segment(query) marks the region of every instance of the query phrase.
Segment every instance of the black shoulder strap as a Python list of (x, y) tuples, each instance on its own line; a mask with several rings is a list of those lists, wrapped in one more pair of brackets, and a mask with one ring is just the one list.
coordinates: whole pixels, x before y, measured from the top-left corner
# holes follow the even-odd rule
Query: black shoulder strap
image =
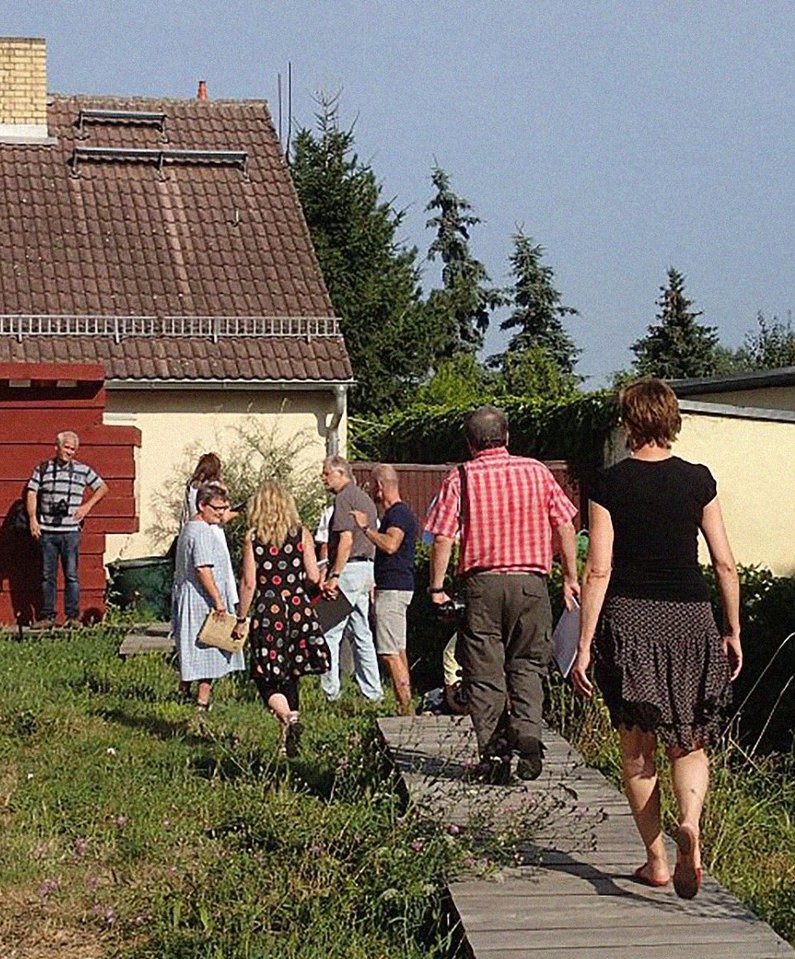
[(465, 464), (458, 464), (458, 469), (460, 481), (460, 503), (458, 521), (459, 529), (462, 530), (466, 518), (467, 504), (467, 494), (468, 490), (467, 483), (467, 474)]

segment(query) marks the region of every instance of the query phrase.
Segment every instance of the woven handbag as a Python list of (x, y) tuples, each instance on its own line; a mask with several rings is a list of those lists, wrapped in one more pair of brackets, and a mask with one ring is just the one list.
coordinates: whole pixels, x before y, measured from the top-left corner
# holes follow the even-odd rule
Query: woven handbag
[(244, 647), (249, 628), (248, 619), (243, 625), (243, 637), (237, 638), (232, 636), (232, 632), (237, 624), (237, 618), (234, 614), (226, 612), (221, 614), (211, 611), (207, 616), (198, 636), (198, 641), (205, 646), (212, 646), (231, 653), (240, 652)]

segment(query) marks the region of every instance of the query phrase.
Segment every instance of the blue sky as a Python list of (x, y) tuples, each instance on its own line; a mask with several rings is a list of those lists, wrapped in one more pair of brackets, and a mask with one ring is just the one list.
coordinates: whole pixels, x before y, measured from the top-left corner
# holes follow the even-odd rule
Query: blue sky
[[(472, 247), (498, 284), (506, 283), (512, 234), (518, 225), (544, 246), (566, 304), (581, 311), (567, 326), (584, 353), (578, 368), (592, 386), (632, 360), (629, 347), (654, 319), (655, 301), (669, 264), (686, 274), (688, 292), (727, 345), (739, 345), (759, 310), (786, 319), (794, 304), (795, 187), (791, 161), (795, 116), (795, 4), (786, 0), (692, 0), (602, 0), (281, 0), (134, 0), (3, 0), (0, 33), (47, 37), (49, 89), (57, 92), (193, 97), (199, 79), (206, 79), (211, 98), (268, 98), (276, 120), (277, 76), (293, 64), (293, 116), (298, 125), (312, 124), (314, 91), (342, 89), (342, 121), (356, 123), (357, 149), (383, 179), (385, 195), (407, 210), (404, 238), (425, 252), (432, 236), (424, 227), (433, 162), (442, 165), (485, 222), (473, 232)], [(486, 344), (491, 353), (505, 343), (495, 320)], [(426, 269), (426, 286), (437, 277), (432, 263)]]

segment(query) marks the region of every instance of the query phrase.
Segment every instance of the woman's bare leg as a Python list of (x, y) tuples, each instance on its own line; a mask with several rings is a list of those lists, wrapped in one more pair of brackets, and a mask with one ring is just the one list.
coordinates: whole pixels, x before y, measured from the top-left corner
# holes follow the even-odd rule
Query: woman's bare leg
[(619, 731), (621, 748), (623, 783), (636, 826), (646, 849), (647, 861), (643, 868), (643, 876), (655, 883), (663, 883), (669, 880), (670, 874), (661, 826), (660, 791), (656, 766), (656, 735), (635, 727), (629, 728), (621, 727)]
[(212, 680), (207, 679), (203, 679), (198, 682), (197, 702), (197, 706), (203, 709), (209, 708), (209, 706), (212, 684)]
[(688, 753), (678, 749), (669, 749), (668, 754), (671, 764), (672, 787), (679, 811), (679, 824), (692, 830), (696, 839), (695, 865), (698, 869), (701, 865), (699, 837), (700, 833), (700, 819), (709, 783), (709, 761), (704, 749), (699, 748)]

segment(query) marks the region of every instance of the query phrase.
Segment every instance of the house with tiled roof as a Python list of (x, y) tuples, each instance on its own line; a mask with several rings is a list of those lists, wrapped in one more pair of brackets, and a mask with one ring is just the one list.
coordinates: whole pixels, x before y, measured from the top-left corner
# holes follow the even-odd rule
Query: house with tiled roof
[(344, 446), (346, 397), (353, 375), (338, 321), (322, 278), (285, 159), (265, 102), (209, 100), (201, 84), (199, 98), (189, 100), (47, 95), (44, 40), (0, 38), (0, 364), (100, 363), (105, 372), (106, 420), (138, 427), (141, 437), (137, 474), (140, 532), (108, 539), (108, 555), (142, 556), (156, 548), (150, 532), (158, 523), (156, 502), (177, 468), (198, 451), (228, 446), (241, 423), (290, 436), (307, 435), (307, 455), (317, 461)]

